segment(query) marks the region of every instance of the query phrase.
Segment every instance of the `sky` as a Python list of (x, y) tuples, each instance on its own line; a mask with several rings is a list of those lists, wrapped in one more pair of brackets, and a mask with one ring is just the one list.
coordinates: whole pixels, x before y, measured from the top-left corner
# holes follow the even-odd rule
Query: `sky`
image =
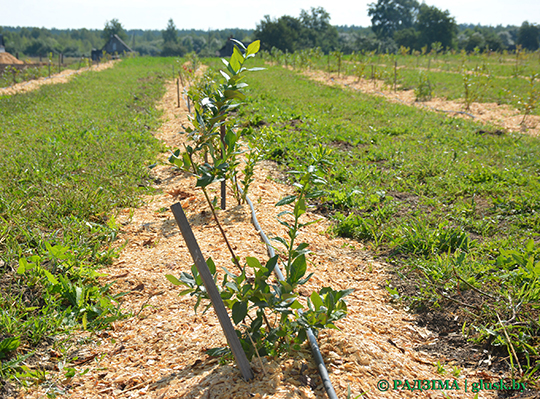
[[(182, 0), (95, 0), (88, 1), (76, 0), (0, 0), (0, 26), (12, 26), (39, 27), (65, 29), (102, 29), (107, 21), (115, 18), (119, 20), (125, 29), (165, 29), (168, 20), (172, 17), (178, 29), (219, 29), (234, 28), (255, 29), (257, 24), (267, 15), (276, 18), (285, 15), (297, 17), (302, 9), (308, 10), (312, 7), (323, 7), (330, 13), (332, 25), (344, 25), (371, 26), (371, 21), (367, 14), (368, 4), (377, 0), (239, 0), (231, 1), (209, 0), (190, 1)], [(435, 6), (443, 10), (448, 10), (458, 24), (465, 23), (488, 25), (520, 25), (526, 20), (532, 23), (540, 23), (540, 0), (425, 0), (426, 4)]]

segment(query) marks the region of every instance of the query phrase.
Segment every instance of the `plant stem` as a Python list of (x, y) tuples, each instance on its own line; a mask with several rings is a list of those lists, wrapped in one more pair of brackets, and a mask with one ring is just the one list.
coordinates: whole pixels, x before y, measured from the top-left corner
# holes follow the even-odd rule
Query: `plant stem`
[[(243, 270), (234, 251), (231, 246), (227, 237), (220, 223), (216, 213), (209, 196), (205, 188), (201, 187), (207, 202), (210, 208), (217, 226), (225, 241), (229, 251), (231, 253), (233, 261), (242, 274)], [(187, 153), (190, 158), (190, 161), (194, 174), (197, 175), (197, 172), (194, 165), (191, 154)]]
[(213, 216), (214, 219), (221, 233), (232, 256), (233, 260), (233, 261), (241, 273), (243, 270), (234, 251), (231, 246), (223, 229), (220, 223), (214, 208), (211, 201), (205, 188), (201, 188), (204, 194), (208, 204), (212, 212)]

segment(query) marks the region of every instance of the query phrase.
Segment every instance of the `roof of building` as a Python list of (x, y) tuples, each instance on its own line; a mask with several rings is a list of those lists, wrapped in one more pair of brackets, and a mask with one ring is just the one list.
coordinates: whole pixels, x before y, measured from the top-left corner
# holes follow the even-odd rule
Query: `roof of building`
[(117, 34), (113, 34), (109, 40), (103, 47), (103, 49), (114, 39), (115, 39), (129, 51), (133, 51)]

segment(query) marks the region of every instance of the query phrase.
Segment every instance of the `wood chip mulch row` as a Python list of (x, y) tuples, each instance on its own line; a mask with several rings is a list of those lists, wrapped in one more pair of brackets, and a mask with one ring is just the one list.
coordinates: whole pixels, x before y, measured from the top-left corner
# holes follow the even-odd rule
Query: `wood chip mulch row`
[[(115, 65), (115, 63), (121, 60), (113, 60), (115, 61), (103, 62), (98, 65), (94, 65), (76, 70), (67, 69), (57, 74), (51, 74), (51, 77), (41, 77), (37, 79), (19, 83), (5, 88), (0, 88), (0, 96), (11, 95), (32, 91), (42, 86), (42, 85), (64, 83), (68, 82), (71, 77), (77, 74), (89, 71), (101, 71), (109, 68)], [(52, 69), (54, 69), (53, 65)]]

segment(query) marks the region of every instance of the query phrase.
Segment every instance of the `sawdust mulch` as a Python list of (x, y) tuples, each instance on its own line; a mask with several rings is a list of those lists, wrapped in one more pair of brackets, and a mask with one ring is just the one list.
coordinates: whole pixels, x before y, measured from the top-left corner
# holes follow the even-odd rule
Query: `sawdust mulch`
[[(115, 281), (114, 292), (130, 291), (122, 305), (125, 311), (133, 311), (137, 316), (113, 323), (112, 329), (93, 337), (93, 343), (80, 346), (70, 355), (79, 357), (74, 363), (78, 371), (89, 369), (87, 373), (62, 382), (68, 398), (130, 398), (143, 396), (153, 398), (322, 398), (326, 396), (308, 348), (292, 355), (278, 358), (263, 357), (264, 371), (257, 357), (251, 362), (256, 376), (253, 381), (245, 382), (234, 364), (220, 365), (218, 359), (205, 355), (206, 349), (225, 345), (225, 339), (216, 316), (211, 309), (204, 315), (193, 311), (194, 298), (178, 296), (179, 289), (166, 281), (165, 274), (180, 275), (181, 271), (188, 271), (192, 261), (169, 207), (177, 201), (181, 202), (204, 255), (212, 257), (218, 267), (224, 266), (232, 270), (229, 253), (212, 219), (201, 192), (194, 187), (194, 179), (168, 165), (164, 153), (163, 164), (153, 169), (156, 187), (162, 193), (145, 198), (146, 205), (137, 209), (126, 209), (116, 218), (123, 227), (118, 242), (128, 241), (118, 260), (110, 267), (101, 271), (108, 274), (103, 283)], [(355, 292), (348, 297), (349, 315), (337, 324), (341, 331), (322, 331), (318, 341), (338, 397), (345, 397), (349, 385), (354, 396), (364, 393), (364, 398), (396, 398), (413, 396), (409, 390), (391, 390), (381, 393), (377, 388), (378, 380), (426, 380), (455, 379), (451, 374), (438, 375), (434, 364), (439, 360), (414, 349), (419, 346), (437, 342), (437, 335), (415, 324), (412, 316), (390, 304), (384, 285), (389, 278), (386, 266), (371, 258), (356, 241), (328, 237), (329, 221), (308, 211), (306, 219), (321, 221), (308, 227), (301, 233), (300, 240), (309, 243), (312, 251), (310, 269), (316, 273), (305, 287), (309, 291), (326, 285), (337, 289), (354, 288)], [(275, 219), (279, 209), (273, 205), (292, 189), (279, 181), (280, 175), (270, 162), (259, 164), (249, 194), (255, 205), (261, 227), (269, 235), (285, 235), (285, 230)], [(242, 259), (250, 255), (267, 260), (266, 250), (250, 221), (247, 205), (237, 206), (229, 194), (227, 209), (218, 214), (236, 252)], [(178, 148), (185, 138), (178, 133), (188, 124), (185, 105), (176, 108), (176, 85), (171, 82), (160, 106), (164, 112), (162, 128), (154, 134), (171, 148)], [(475, 394), (463, 392), (463, 383), (466, 378), (470, 381), (490, 376), (484, 372), (464, 369), (458, 379), (461, 391), (425, 391), (421, 395), (426, 398), (473, 398)], [(43, 389), (24, 393), (22, 397), (37, 398), (44, 394)], [(492, 392), (480, 392), (480, 397), (493, 397)], [(89, 337), (85, 332), (72, 338)]]
[(5, 88), (0, 88), (0, 96), (7, 95), (12, 95), (32, 91), (46, 84), (53, 84), (66, 83), (70, 80), (72, 76), (89, 71), (101, 71), (112, 67), (121, 60), (112, 60), (114, 61), (104, 62), (98, 65), (94, 65), (76, 70), (67, 69), (57, 74), (51, 74), (51, 77), (41, 77), (37, 79), (19, 83)]
[(9, 53), (5, 52), (0, 52), (0, 65), (24, 65), (24, 62), (18, 59)]

